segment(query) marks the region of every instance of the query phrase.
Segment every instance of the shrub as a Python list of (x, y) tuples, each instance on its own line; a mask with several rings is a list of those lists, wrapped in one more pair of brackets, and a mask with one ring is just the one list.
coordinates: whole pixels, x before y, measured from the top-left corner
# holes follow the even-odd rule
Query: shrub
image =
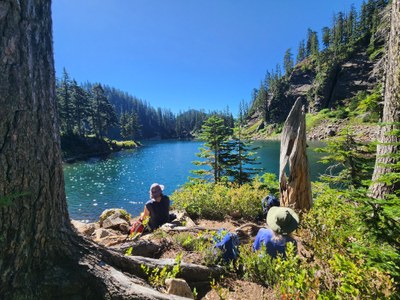
[(286, 258), (279, 256), (274, 259), (266, 253), (264, 244), (260, 251), (253, 252), (250, 246), (241, 247), (240, 262), (243, 269), (244, 278), (266, 286), (274, 287), (281, 299), (312, 299), (318, 292), (317, 281), (314, 276), (315, 270), (305, 262), (301, 261), (299, 257), (295, 252), (295, 246), (291, 243), (287, 243)]
[(173, 203), (173, 207), (179, 209), (184, 209), (193, 218), (205, 218), (213, 220), (223, 220), (226, 216), (239, 217), (249, 220), (255, 220), (262, 213), (261, 200), (268, 192), (264, 185), (256, 179), (252, 184), (244, 184), (240, 186), (230, 184), (228, 185), (200, 182), (192, 182), (187, 184), (180, 189), (174, 192), (171, 196)]
[(358, 298), (377, 299), (386, 298), (390, 295), (394, 295), (393, 279), (398, 273), (398, 269), (394, 266), (399, 263), (399, 253), (384, 240), (377, 241), (374, 232), (367, 227), (364, 221), (363, 208), (365, 204), (354, 193), (332, 189), (326, 185), (319, 183), (313, 186), (315, 196), (314, 206), (310, 212), (302, 216), (301, 228), (298, 232), (305, 248), (313, 252), (313, 259), (319, 274), (320, 294), (328, 298)]

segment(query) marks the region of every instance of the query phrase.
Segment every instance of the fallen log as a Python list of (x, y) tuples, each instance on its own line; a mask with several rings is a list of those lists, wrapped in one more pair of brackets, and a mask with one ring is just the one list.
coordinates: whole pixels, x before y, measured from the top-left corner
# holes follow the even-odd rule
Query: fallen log
[[(112, 250), (102, 249), (101, 252), (102, 261), (130, 274), (133, 274), (143, 279), (147, 279), (147, 274), (145, 274), (142, 268), (142, 264), (152, 270), (156, 268), (173, 267), (176, 263), (174, 259), (157, 259), (140, 256), (126, 256), (116, 251)], [(210, 267), (182, 262), (181, 261), (179, 277), (185, 279), (188, 283), (192, 284), (196, 282), (201, 282), (208, 281), (212, 278), (222, 275), (224, 272), (223, 268), (219, 266)]]

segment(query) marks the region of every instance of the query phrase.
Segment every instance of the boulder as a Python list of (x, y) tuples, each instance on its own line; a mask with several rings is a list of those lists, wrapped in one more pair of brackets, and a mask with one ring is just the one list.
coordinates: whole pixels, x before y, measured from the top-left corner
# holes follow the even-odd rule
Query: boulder
[(130, 216), (125, 210), (121, 209), (106, 209), (101, 215), (99, 221), (101, 227), (107, 229), (113, 229), (121, 231), (125, 233), (129, 231), (130, 226), (129, 225)]
[(173, 211), (172, 214), (175, 214), (176, 218), (175, 219), (171, 221), (171, 223), (177, 226), (193, 227), (197, 226), (194, 222), (188, 215), (185, 211)]
[(166, 287), (168, 295), (169, 294), (171, 294), (192, 299), (194, 299), (193, 294), (188, 284), (184, 279), (176, 278), (170, 278), (165, 280)]
[(104, 210), (100, 216), (99, 221), (101, 227), (105, 219), (110, 218), (121, 218), (129, 222), (130, 218), (130, 216), (125, 210), (117, 208), (110, 208), (112, 209), (108, 209)]
[(94, 231), (98, 228), (98, 224), (94, 223), (85, 223), (75, 220), (71, 220), (71, 224), (75, 227), (78, 232), (86, 236), (88, 236), (92, 235)]
[(125, 232), (127, 232), (126, 228), (130, 225), (129, 224), (126, 220), (119, 217), (113, 218), (113, 216), (110, 216), (104, 220), (102, 224), (102, 228), (107, 229), (113, 229), (118, 230), (125, 229)]

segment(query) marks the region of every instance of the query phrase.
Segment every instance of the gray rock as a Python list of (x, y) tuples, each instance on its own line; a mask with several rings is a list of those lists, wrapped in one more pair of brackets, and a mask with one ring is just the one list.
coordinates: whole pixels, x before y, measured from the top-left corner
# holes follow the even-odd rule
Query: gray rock
[(127, 226), (129, 225), (127, 221), (126, 220), (119, 217), (114, 218), (115, 215), (112, 215), (104, 220), (102, 224), (102, 227), (105, 229), (113, 229), (120, 230), (120, 225), (124, 225)]
[(176, 278), (165, 279), (166, 288), (168, 294), (172, 294), (175, 295), (192, 299), (194, 299), (193, 294), (189, 286), (185, 280), (184, 279)]
[(103, 211), (99, 218), (100, 226), (103, 226), (103, 222), (107, 219), (114, 219), (119, 218), (123, 219), (127, 222), (129, 222), (130, 216), (125, 210), (116, 208), (111, 208), (113, 209), (107, 209)]
[(109, 236), (111, 235), (110, 231), (107, 230), (102, 228), (98, 228), (100, 229), (96, 229), (93, 234), (95, 240), (99, 240)]
[(86, 236), (88, 236), (92, 235), (95, 230), (97, 229), (98, 225), (99, 224), (93, 223), (85, 223), (75, 220), (71, 220), (71, 224), (75, 227), (78, 232)]
[(176, 216), (176, 217), (171, 223), (177, 226), (194, 227), (197, 225), (194, 222), (188, 215), (185, 211), (173, 211), (172, 214), (173, 212)]

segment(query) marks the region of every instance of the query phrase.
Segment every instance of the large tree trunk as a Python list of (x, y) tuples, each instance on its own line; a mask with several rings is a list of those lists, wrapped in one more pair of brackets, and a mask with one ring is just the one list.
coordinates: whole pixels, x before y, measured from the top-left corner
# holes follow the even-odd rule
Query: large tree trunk
[[(382, 175), (396, 171), (393, 165), (399, 162), (398, 152), (400, 149), (400, 136), (392, 133), (400, 128), (400, 39), (400, 0), (393, 0), (391, 6), (391, 24), (389, 40), (385, 86), (383, 118), (379, 138), (379, 143), (377, 147), (377, 156), (373, 176), (373, 182), (370, 189), (371, 197), (383, 199), (385, 195), (392, 193), (400, 188), (400, 183), (393, 184), (379, 181)], [(397, 158), (393, 155), (397, 153)]]
[[(8, 0), (0, 2), (0, 199), (0, 299), (176, 299), (183, 298), (162, 294), (151, 288), (140, 278), (126, 273), (138, 269), (138, 261), (131, 262), (118, 253), (110, 252), (80, 237), (72, 230), (66, 204), (63, 175), (60, 152), (60, 142), (55, 103), (55, 82), (52, 40), (51, 0)], [(190, 279), (193, 272), (199, 272), (199, 267), (185, 266), (185, 273)], [(202, 276), (209, 271), (201, 268)]]
[(66, 205), (59, 143), (58, 126), (55, 113), (55, 83), (50, 12), (50, 1), (1, 1), (0, 6), (0, 30), (1, 34), (0, 57), (0, 194), (3, 204), (0, 210), (0, 275), (0, 296), (5, 287), (21, 289), (37, 280), (35, 272), (42, 270), (47, 261), (56, 257), (65, 246), (66, 237), (71, 231)]
[[(302, 210), (307, 210), (311, 208), (312, 203), (311, 186), (309, 174), (308, 159), (306, 153), (307, 146), (306, 141), (305, 113), (301, 103), (301, 99), (299, 97), (295, 103), (286, 120), (284, 126), (281, 136), (280, 163), (280, 171), (279, 175), (280, 185), (280, 195), (281, 205)], [(289, 176), (285, 175), (288, 168)]]

